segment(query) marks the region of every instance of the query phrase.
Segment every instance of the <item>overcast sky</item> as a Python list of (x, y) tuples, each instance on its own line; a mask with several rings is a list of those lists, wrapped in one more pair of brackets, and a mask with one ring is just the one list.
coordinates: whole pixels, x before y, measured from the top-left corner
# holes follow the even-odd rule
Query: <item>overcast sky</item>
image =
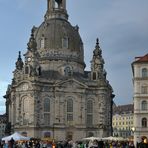
[[(67, 9), (69, 16), (69, 20), (73, 26), (78, 25), (80, 28), (79, 32), (82, 38), (84, 44), (85, 56), (86, 70), (90, 70), (90, 62), (92, 57), (92, 53), (94, 49), (97, 36), (100, 41), (100, 46), (102, 50), (103, 57), (105, 61), (105, 68), (107, 72), (107, 78), (112, 86), (116, 96), (114, 100), (117, 105), (132, 103), (133, 99), (132, 78), (132, 71), (131, 64), (136, 56), (142, 56), (148, 53), (148, 0), (67, 0)], [(29, 39), (32, 26), (39, 26), (43, 20), (47, 5), (46, 4), (46, 0), (0, 0), (0, 45), (1, 56), (0, 57), (0, 114), (3, 114), (5, 111), (5, 99), (3, 99), (7, 88), (7, 85), (11, 83), (13, 72), (18, 55), (18, 51), (21, 51), (23, 55), (26, 51), (27, 43)]]

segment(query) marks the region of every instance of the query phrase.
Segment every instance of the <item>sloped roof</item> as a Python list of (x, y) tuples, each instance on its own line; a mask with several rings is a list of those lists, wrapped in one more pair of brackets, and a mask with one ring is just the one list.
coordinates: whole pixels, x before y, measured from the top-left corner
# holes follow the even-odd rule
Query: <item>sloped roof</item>
[(134, 111), (134, 105), (132, 104), (127, 104), (125, 105), (114, 106), (113, 109), (113, 114), (124, 114), (133, 113)]
[(145, 55), (141, 57), (136, 57), (134, 63), (135, 63), (148, 62), (148, 54)]

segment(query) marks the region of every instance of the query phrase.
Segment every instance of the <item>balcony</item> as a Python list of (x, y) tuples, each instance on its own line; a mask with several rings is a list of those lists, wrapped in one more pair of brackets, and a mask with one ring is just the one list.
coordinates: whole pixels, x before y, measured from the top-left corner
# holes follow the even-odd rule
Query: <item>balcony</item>
[(141, 114), (139, 113), (143, 114), (147, 114), (148, 113), (148, 109), (144, 110), (139, 109), (135, 109), (134, 112), (135, 113)]
[(148, 93), (135, 93), (134, 95), (134, 99), (136, 97), (148, 97)]
[(148, 132), (148, 127), (133, 127), (132, 130), (134, 132)]

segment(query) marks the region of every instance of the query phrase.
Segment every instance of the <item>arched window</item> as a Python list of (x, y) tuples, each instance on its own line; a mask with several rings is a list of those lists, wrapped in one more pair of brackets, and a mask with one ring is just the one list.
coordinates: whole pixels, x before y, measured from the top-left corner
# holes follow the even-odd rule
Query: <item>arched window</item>
[(141, 106), (142, 111), (143, 110), (147, 110), (147, 101), (142, 101)]
[(50, 99), (49, 98), (45, 98), (44, 101), (44, 112), (50, 112)]
[(64, 37), (63, 39), (62, 37), (62, 48), (68, 49), (69, 45), (69, 41), (68, 37)]
[(40, 46), (41, 48), (45, 48), (45, 38), (43, 36), (40, 41)]
[(28, 99), (27, 97), (23, 99), (23, 111), (24, 113), (28, 112), (30, 107), (29, 108), (30, 103), (29, 98)]
[(93, 101), (92, 100), (88, 100), (87, 103), (87, 119), (86, 123), (87, 121), (87, 126), (92, 126), (93, 122)]
[(143, 68), (142, 71), (142, 75), (143, 79), (144, 77), (148, 77), (148, 72), (146, 68)]
[(145, 127), (143, 128), (147, 127), (147, 119), (146, 118), (142, 118), (142, 127)]
[(44, 105), (43, 103), (44, 109), (44, 123), (45, 125), (49, 125), (50, 123), (50, 99), (49, 98), (45, 98), (44, 101)]
[(30, 119), (29, 115), (30, 116), (29, 112), (30, 108), (30, 101), (28, 97), (25, 97), (23, 100), (23, 124), (26, 125), (29, 123), (29, 117)]
[(67, 121), (73, 121), (73, 100), (72, 99), (68, 99), (67, 102)]

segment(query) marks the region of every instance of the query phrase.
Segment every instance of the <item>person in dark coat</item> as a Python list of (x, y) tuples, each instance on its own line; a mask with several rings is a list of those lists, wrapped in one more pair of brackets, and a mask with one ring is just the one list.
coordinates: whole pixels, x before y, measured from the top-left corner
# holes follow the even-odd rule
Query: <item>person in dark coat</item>
[(10, 148), (13, 148), (15, 143), (15, 141), (12, 137), (10, 141), (9, 140), (10, 146)]
[(98, 143), (98, 147), (100, 148), (104, 148), (104, 141), (103, 143), (102, 138)]

